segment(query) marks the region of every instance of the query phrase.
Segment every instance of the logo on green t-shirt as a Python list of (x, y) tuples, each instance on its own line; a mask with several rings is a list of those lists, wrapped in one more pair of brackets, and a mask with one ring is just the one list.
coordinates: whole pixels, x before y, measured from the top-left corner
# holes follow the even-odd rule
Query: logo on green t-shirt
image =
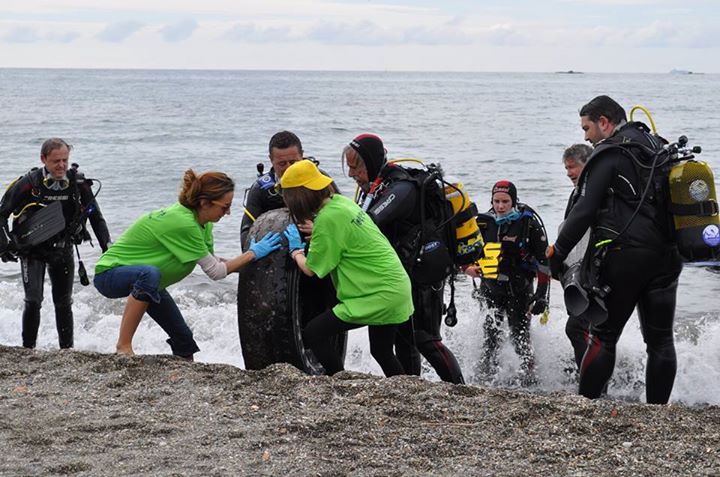
[(365, 220), (366, 214), (365, 212), (361, 210), (358, 213), (351, 221), (351, 223), (357, 226), (362, 226)]

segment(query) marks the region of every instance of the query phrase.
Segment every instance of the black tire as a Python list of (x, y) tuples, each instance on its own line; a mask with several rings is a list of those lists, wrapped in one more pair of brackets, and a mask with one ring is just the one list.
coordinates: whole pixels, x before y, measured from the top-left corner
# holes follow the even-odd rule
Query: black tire
[[(284, 239), (282, 248), (269, 256), (246, 266), (239, 271), (237, 303), (239, 336), (246, 369), (261, 369), (273, 363), (287, 362), (310, 374), (323, 374), (324, 370), (311, 351), (304, 346), (301, 332), (308, 321), (336, 303), (335, 292), (329, 278), (307, 277), (300, 271), (287, 253), (287, 244)], [(288, 210), (284, 208), (263, 213), (252, 226), (242, 249), (246, 250), (251, 238), (261, 239), (267, 232), (282, 232), (290, 221)], [(334, 345), (344, 361), (348, 334), (344, 333), (334, 340)]]

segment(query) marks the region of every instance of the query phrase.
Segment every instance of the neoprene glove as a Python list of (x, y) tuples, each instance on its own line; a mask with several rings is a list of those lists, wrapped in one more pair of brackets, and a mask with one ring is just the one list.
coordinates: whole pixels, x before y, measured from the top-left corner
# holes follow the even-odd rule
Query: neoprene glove
[(539, 283), (535, 292), (531, 298), (532, 306), (530, 309), (531, 315), (539, 315), (543, 313), (547, 307), (548, 303), (546, 298), (548, 290), (548, 283)]
[(305, 243), (303, 242), (298, 229), (294, 223), (290, 223), (285, 229), (284, 234), (288, 241), (288, 251), (291, 253), (296, 250), (303, 250), (305, 247)]
[(540, 298), (536, 300), (535, 300), (533, 305), (531, 309), (531, 314), (536, 315), (538, 315), (543, 314), (548, 305), (547, 302), (544, 298)]
[(564, 270), (564, 261), (566, 257), (566, 254), (561, 253), (556, 246), (552, 245), (548, 249), (549, 253), (547, 255), (549, 262), (550, 269), (552, 278), (559, 280)]
[(0, 255), (0, 259), (4, 262), (8, 262), (10, 261), (17, 262), (18, 260), (17, 256), (13, 255), (11, 252), (7, 251), (5, 252), (4, 252)]
[(0, 230), (0, 259), (4, 262), (13, 261), (17, 262), (17, 256), (13, 252), (12, 246), (6, 235), (4, 230)]
[(279, 233), (275, 232), (269, 232), (257, 243), (254, 238), (251, 241), (249, 248), (255, 255), (255, 261), (259, 260), (263, 258), (281, 247), (281, 238)]

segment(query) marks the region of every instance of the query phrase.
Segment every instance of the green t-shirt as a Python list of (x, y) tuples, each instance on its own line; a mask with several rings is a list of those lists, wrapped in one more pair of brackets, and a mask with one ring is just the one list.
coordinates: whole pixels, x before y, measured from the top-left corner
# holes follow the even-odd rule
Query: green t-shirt
[(197, 261), (213, 252), (213, 224), (209, 222), (203, 227), (197, 221), (194, 211), (176, 202), (170, 207), (153, 211), (141, 217), (122, 234), (119, 238), (100, 258), (95, 267), (96, 274), (116, 267), (130, 265), (151, 265), (159, 268), (161, 275), (160, 290), (181, 280), (192, 272)]
[(335, 194), (329, 202), (320, 209), (314, 223), (306, 265), (321, 278), (330, 273), (340, 303), (332, 309), (341, 320), (351, 323), (369, 325), (397, 324), (408, 320), (413, 311), (410, 280), (397, 255), (386, 238), (367, 214), (348, 198)]

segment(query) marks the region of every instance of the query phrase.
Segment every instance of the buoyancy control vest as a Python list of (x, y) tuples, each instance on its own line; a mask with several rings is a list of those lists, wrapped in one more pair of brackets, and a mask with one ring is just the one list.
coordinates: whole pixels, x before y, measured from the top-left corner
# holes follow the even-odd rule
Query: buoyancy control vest
[[(442, 169), (437, 164), (424, 164), (420, 161), (413, 159), (411, 161), (421, 164), (422, 168), (405, 167), (393, 162), (386, 164), (372, 184), (363, 205), (372, 213), (376, 198), (383, 196), (383, 189), (398, 181), (405, 181), (413, 184), (417, 193), (415, 209), (410, 216), (393, 224), (393, 231), (388, 234), (393, 245), (412, 278), (417, 282), (423, 284), (436, 283), (453, 273), (455, 265), (465, 265), (477, 260), (482, 250), (482, 243), (475, 219), (477, 208), (470, 200), (461, 183), (444, 180)], [(411, 159), (402, 159), (405, 163)]]
[[(493, 210), (477, 215), (477, 221), (485, 243), (485, 257), (477, 262), (482, 272), (483, 278), (500, 282), (515, 281), (532, 281), (539, 271), (546, 273), (546, 267), (538, 262), (538, 255), (544, 256), (544, 251), (547, 245), (546, 240), (547, 235), (541, 220), (537, 214), (530, 206), (519, 202), (516, 207), (519, 214), (518, 219), (498, 225)], [(534, 240), (542, 243), (533, 243)]]
[[(650, 131), (643, 123), (631, 122), (624, 126), (613, 136), (596, 147), (581, 176), (592, 171), (588, 167), (594, 158), (610, 151), (618, 152), (628, 157), (634, 176), (630, 179), (619, 170), (614, 184), (621, 184), (608, 191), (607, 207), (598, 212), (598, 219), (593, 238), (596, 246), (605, 242), (627, 243), (631, 245), (658, 247), (676, 245), (682, 257), (689, 262), (718, 261), (720, 257), (720, 221), (713, 174), (709, 166), (704, 162), (694, 160), (694, 155), (702, 152), (700, 147), (687, 148), (687, 137), (681, 136), (677, 142), (671, 144)], [(627, 181), (627, 187), (623, 187), (622, 181)]]
[[(391, 190), (393, 182), (402, 181), (412, 183), (417, 194), (413, 210), (404, 219), (394, 221), (389, 234), (387, 227), (379, 224), (393, 246), (414, 283), (433, 286), (447, 278), (450, 286), (450, 299), (444, 310), (446, 326), (454, 326), (457, 322), (454, 300), (456, 266), (472, 263), (482, 255), (482, 241), (474, 217), (478, 210), (463, 189), (462, 184), (445, 180), (440, 165), (426, 164), (416, 159), (401, 159), (384, 165), (366, 193), (357, 192), (356, 201), (377, 221), (378, 208), (390, 205), (390, 200), (382, 201), (384, 189)], [(420, 164), (422, 168), (401, 167), (397, 162), (412, 162)], [(402, 202), (402, 198), (395, 198), (395, 204)]]
[(580, 176), (577, 186), (584, 192), (588, 179), (600, 162), (616, 158), (615, 170), (610, 184), (605, 192), (605, 198), (601, 206), (596, 212), (596, 218), (592, 236), (595, 245), (610, 242), (661, 249), (672, 244), (672, 229), (668, 208), (668, 195), (667, 176), (670, 166), (665, 162), (658, 161), (658, 157), (667, 141), (651, 133), (647, 126), (639, 122), (629, 122), (621, 127), (611, 136), (596, 146)]
[[(11, 235), (16, 249), (21, 253), (38, 247), (47, 252), (66, 249), (90, 237), (86, 228), (86, 217), (93, 211), (86, 211), (82, 203), (78, 184), (86, 180), (83, 174), (77, 171), (77, 166), (73, 163), (74, 167), (68, 170), (67, 178), (60, 181), (46, 178), (42, 168), (34, 168), (11, 184), (8, 190), (15, 184), (24, 189), (29, 189), (22, 194), (27, 197), (18, 197), (20, 201), (14, 207)], [(64, 180), (68, 182), (64, 185), (55, 188), (50, 182), (58, 184)]]

